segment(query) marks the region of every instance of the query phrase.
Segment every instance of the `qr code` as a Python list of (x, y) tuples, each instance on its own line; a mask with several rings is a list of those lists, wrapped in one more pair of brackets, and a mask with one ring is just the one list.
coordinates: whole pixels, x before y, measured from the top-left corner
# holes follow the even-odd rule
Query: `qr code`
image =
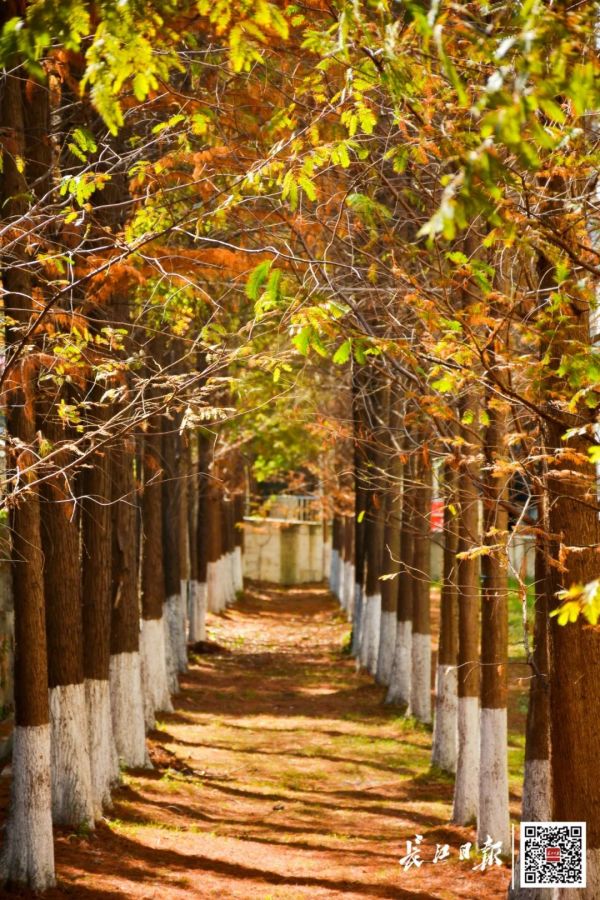
[(548, 887), (586, 887), (586, 878), (585, 856), (586, 850), (586, 822), (522, 822), (520, 826), (520, 883), (523, 888)]

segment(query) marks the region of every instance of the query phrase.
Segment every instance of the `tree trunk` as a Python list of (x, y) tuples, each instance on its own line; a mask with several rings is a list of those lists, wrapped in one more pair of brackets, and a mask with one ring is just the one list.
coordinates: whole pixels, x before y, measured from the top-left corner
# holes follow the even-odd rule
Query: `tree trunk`
[(178, 642), (177, 651), (178, 669), (180, 673), (186, 672), (188, 667), (187, 639), (188, 627), (188, 601), (190, 590), (191, 576), (190, 541), (189, 535), (190, 521), (189, 506), (191, 499), (191, 469), (189, 439), (187, 434), (180, 434), (178, 430), (177, 439), (177, 464), (179, 497), (178, 514), (178, 547), (180, 582), (178, 622)]
[[(522, 819), (528, 821), (548, 821), (551, 817), (550, 724), (548, 589), (547, 547), (545, 538), (539, 534), (536, 541), (535, 578), (536, 583), (532, 668), (526, 729), (525, 765), (522, 809)], [(541, 493), (538, 497), (538, 512), (540, 525), (548, 518), (542, 511), (545, 506)]]
[(209, 448), (208, 439), (205, 434), (199, 433), (198, 439), (197, 508), (196, 544), (197, 566), (197, 590), (193, 607), (193, 616), (190, 621), (190, 641), (206, 640), (206, 617), (208, 598), (207, 573), (208, 567), (208, 458)]
[(233, 580), (233, 524), (232, 515), (233, 509), (231, 499), (223, 497), (221, 503), (222, 548), (220, 562), (221, 579), (223, 586), (225, 607), (231, 605), (235, 599), (235, 592)]
[(365, 532), (366, 526), (365, 517), (367, 506), (364, 448), (363, 444), (364, 434), (362, 422), (363, 406), (361, 395), (362, 387), (361, 368), (353, 361), (352, 376), (353, 457), (354, 477), (354, 515), (352, 525), (354, 534), (350, 537), (346, 536), (346, 554), (348, 554), (348, 545), (352, 548), (350, 556), (346, 555), (346, 568), (343, 593), (343, 605), (352, 624), (352, 652), (355, 657), (359, 655), (363, 623), (365, 560)]
[[(480, 544), (479, 511), (479, 498), (476, 480), (477, 476), (477, 465), (472, 457), (477, 448), (470, 430), (463, 426), (464, 448), (459, 475), (458, 494), (459, 506), (458, 571), (457, 575), (459, 648), (458, 659), (458, 751), (453, 810), (453, 821), (458, 824), (468, 824), (475, 820), (478, 809), (479, 767), (479, 685), (480, 677), (479, 654), (479, 568), (477, 558), (472, 556), (460, 558), (460, 554), (468, 554)], [(471, 413), (474, 404), (472, 394), (462, 401), (461, 420), (471, 404)]]
[[(549, 658), (548, 586), (547, 539), (543, 533), (538, 532), (536, 539), (535, 570), (535, 601), (532, 667), (526, 728), (525, 760), (522, 803), (521, 821), (551, 821), (552, 814), (550, 747)], [(518, 857), (515, 863), (516, 876), (515, 889), (508, 892), (509, 900), (553, 900), (553, 889), (521, 887), (519, 879), (520, 866)], [(547, 532), (547, 518), (544, 494), (540, 491), (537, 496), (538, 512), (538, 525)]]
[(172, 711), (169, 689), (166, 654), (166, 639), (164, 618), (165, 578), (163, 555), (162, 485), (160, 460), (161, 456), (161, 437), (157, 420), (150, 418), (144, 439), (143, 452), (144, 481), (142, 511), (142, 614), (140, 642), (145, 719), (147, 729), (154, 728), (156, 711)]
[[(103, 808), (111, 805), (111, 789), (119, 780), (118, 758), (113, 732), (109, 681), (110, 662), (112, 580), (112, 551), (110, 465), (110, 454), (106, 448), (92, 456), (82, 475), (82, 581), (84, 669), (91, 775), (96, 817), (100, 818)], [(106, 421), (108, 411), (100, 406), (97, 413), (99, 420)]]
[(332, 593), (339, 601), (340, 598), (340, 579), (341, 557), (341, 520), (339, 515), (334, 514), (332, 524), (332, 536), (330, 565), (329, 586)]
[(212, 478), (208, 485), (206, 504), (206, 522), (208, 546), (207, 571), (207, 609), (214, 613), (219, 613), (224, 609), (225, 605), (223, 586), (221, 579), (221, 566), (219, 565), (222, 553), (221, 497), (220, 490)]
[(381, 493), (373, 491), (370, 500), (371, 511), (365, 527), (366, 559), (365, 593), (363, 607), (363, 620), (362, 637), (360, 651), (360, 663), (372, 674), (376, 673), (381, 623), (381, 584), (380, 579), (383, 554), (384, 511), (382, 507), (383, 501)]
[(243, 573), (243, 548), (244, 530), (243, 532), (245, 499), (243, 494), (239, 492), (234, 495), (234, 524), (235, 528), (234, 535), (234, 582), (237, 595), (242, 592), (244, 588)]
[[(51, 734), (52, 787), (52, 809), (54, 823), (79, 827), (82, 823), (93, 827), (95, 815), (88, 744), (88, 731), (83, 662), (83, 639), (78, 520), (77, 510), (66, 475), (59, 473), (43, 484), (42, 491), (41, 517), (45, 588)], [(44, 396), (39, 408), (38, 429), (53, 448), (68, 439), (67, 431), (57, 419), (54, 389)], [(56, 464), (60, 466), (69, 462), (67, 452), (56, 458)]]
[(166, 660), (170, 694), (176, 694), (179, 690), (180, 651), (182, 636), (185, 632), (185, 624), (182, 619), (181, 598), (181, 577), (179, 544), (180, 532), (181, 483), (178, 477), (178, 435), (171, 420), (164, 416), (161, 453), (161, 463), (163, 474), (161, 481), (163, 524), (162, 528), (164, 572), (166, 600), (164, 606), (164, 616)]
[(444, 487), (444, 533), (443, 578), (441, 591), (440, 630), (436, 680), (434, 725), (432, 749), (432, 764), (443, 770), (452, 773), (456, 772), (457, 754), (457, 656), (458, 651), (457, 592), (456, 576), (457, 572), (458, 531), (457, 498), (457, 476), (455, 471), (448, 463), (445, 468)]
[[(576, 897), (591, 900), (600, 896), (600, 782), (597, 771), (598, 731), (600, 719), (600, 632), (583, 621), (562, 625), (553, 617), (550, 626), (550, 712), (553, 821), (587, 821), (587, 888), (579, 890), (556, 889), (557, 900), (569, 900)], [(592, 431), (589, 437), (578, 434), (568, 439), (564, 436), (567, 429), (593, 417), (584, 408), (578, 416), (565, 416), (568, 421), (547, 423), (547, 452), (554, 457), (548, 477), (548, 514), (550, 533), (560, 537), (553, 547), (553, 558), (561, 560), (562, 572), (552, 568), (550, 605), (556, 605), (556, 591), (579, 584), (584, 584), (599, 576), (600, 521), (597, 510), (597, 477), (594, 467), (587, 460), (588, 447), (595, 441)], [(560, 324), (560, 336), (552, 348), (555, 363), (578, 347), (589, 347), (588, 310), (571, 306), (571, 319)], [(558, 415), (557, 406), (551, 405), (554, 416)]]
[(408, 714), (425, 723), (431, 723), (431, 640), (430, 607), (431, 506), (432, 488), (432, 472), (429, 460), (424, 458), (417, 461), (417, 481), (415, 503), (414, 543), (413, 548), (413, 565), (415, 577), (413, 591), (413, 625), (412, 630), (410, 700)]
[(404, 468), (400, 545), (400, 571), (398, 577), (397, 619), (394, 658), (389, 689), (386, 698), (386, 702), (407, 706), (410, 699), (412, 664), (412, 621), (415, 584), (413, 563), (414, 545), (416, 487), (415, 482), (415, 459), (410, 457)]
[[(10, 490), (22, 496), (7, 498), (12, 546), (11, 559), (15, 641), (14, 678), (15, 725), (13, 736), (11, 799), (1, 861), (1, 878), (4, 883), (28, 886), (39, 892), (54, 885), (54, 853), (51, 813), (50, 738), (45, 611), (39, 493), (26, 472), (34, 457), (27, 449), (35, 444), (35, 419), (33, 405), (35, 386), (34, 374), (26, 364), (19, 363), (11, 392), (6, 399), (7, 463)], [(18, 69), (2, 77), (1, 118), (5, 130), (3, 164), (0, 174), (0, 193), (3, 218), (17, 223), (27, 210), (27, 186), (17, 161), (25, 157), (24, 148), (22, 70)], [(6, 318), (6, 351), (8, 358), (22, 337), (22, 329), (27, 327), (31, 313), (31, 278), (21, 264), (26, 253), (20, 245), (11, 259), (3, 258), (4, 311)], [(14, 3), (6, 2), (0, 12), (0, 25), (18, 13)]]
[(144, 698), (140, 650), (140, 614), (138, 590), (138, 520), (139, 516), (134, 468), (135, 452), (135, 438), (126, 434), (111, 451), (112, 497), (112, 580), (110, 686), (113, 729), (118, 756), (128, 767), (147, 767), (149, 760), (145, 740)]
[(384, 545), (382, 573), (385, 576), (381, 583), (382, 612), (377, 669), (377, 681), (386, 686), (390, 684), (394, 659), (397, 625), (398, 584), (400, 565), (400, 548), (402, 497), (402, 473), (403, 469), (402, 456), (396, 452), (392, 461), (390, 475), (391, 484), (388, 490), (388, 499), (383, 541)]
[[(344, 516), (344, 566), (343, 570), (344, 582), (343, 594), (346, 599), (346, 611), (348, 616), (353, 623), (353, 637), (357, 622), (360, 622), (360, 612), (362, 593), (362, 585), (359, 589), (357, 580), (356, 569), (355, 541), (359, 533), (356, 528), (356, 524), (353, 516)], [(358, 619), (352, 617), (358, 609)], [(355, 601), (358, 605), (355, 609)]]
[(508, 477), (495, 471), (496, 463), (501, 462), (505, 451), (506, 413), (490, 389), (488, 408), (489, 424), (485, 430), (484, 441), (484, 455), (485, 459), (483, 512), (485, 543), (491, 549), (482, 559), (481, 676), (480, 748), (478, 838), (481, 846), (489, 834), (496, 841), (500, 841), (506, 854), (511, 841), (509, 813), (507, 745), (507, 711), (508, 617), (508, 515), (506, 503), (508, 499)]

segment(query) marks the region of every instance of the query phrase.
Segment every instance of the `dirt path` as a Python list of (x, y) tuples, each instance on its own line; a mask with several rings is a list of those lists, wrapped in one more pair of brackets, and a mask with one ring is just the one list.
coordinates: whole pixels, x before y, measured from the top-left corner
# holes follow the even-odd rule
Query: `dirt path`
[[(481, 857), (458, 861), (458, 848), (464, 841), (475, 841), (472, 831), (447, 826), (452, 793), (450, 780), (428, 773), (430, 735), (382, 704), (383, 692), (340, 651), (349, 629), (332, 598), (322, 588), (283, 591), (256, 587), (223, 616), (210, 618), (209, 635), (225, 652), (196, 658), (176, 700), (176, 713), (165, 716), (151, 737), (155, 771), (128, 773), (116, 795), (113, 813), (92, 835), (60, 833), (56, 844), (60, 886), (47, 897), (86, 900), (124, 898), (274, 900), (400, 898), (445, 900), (506, 897), (507, 869), (472, 870)], [(404, 871), (398, 862), (416, 831), (423, 835), (422, 866)], [(436, 844), (449, 844), (451, 858), (432, 864)]]

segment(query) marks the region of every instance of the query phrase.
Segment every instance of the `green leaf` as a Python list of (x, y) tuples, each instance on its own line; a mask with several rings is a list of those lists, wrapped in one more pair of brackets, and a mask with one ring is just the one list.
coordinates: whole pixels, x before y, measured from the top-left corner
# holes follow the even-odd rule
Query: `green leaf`
[(249, 299), (254, 301), (258, 300), (261, 288), (268, 278), (273, 260), (264, 260), (253, 269), (246, 284), (246, 294)]
[(316, 190), (314, 184), (310, 178), (306, 174), (301, 174), (298, 178), (298, 183), (310, 201), (315, 201), (317, 197)]
[(352, 348), (352, 344), (351, 339), (346, 339), (337, 349), (333, 356), (333, 363), (337, 365), (342, 365), (346, 363), (350, 357)]
[(431, 385), (433, 389), (438, 391), (441, 393), (448, 393), (452, 392), (455, 386), (455, 380), (451, 374), (445, 374), (440, 378), (433, 382)]
[(293, 336), (292, 341), (297, 350), (301, 355), (306, 356), (308, 353), (312, 331), (311, 326), (304, 326), (297, 334)]

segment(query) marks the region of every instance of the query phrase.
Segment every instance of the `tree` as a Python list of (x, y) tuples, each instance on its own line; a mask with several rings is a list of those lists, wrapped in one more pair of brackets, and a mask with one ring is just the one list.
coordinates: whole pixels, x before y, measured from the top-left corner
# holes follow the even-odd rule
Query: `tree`
[(458, 652), (457, 591), (456, 579), (458, 543), (457, 474), (451, 461), (445, 465), (443, 486), (444, 498), (444, 538), (443, 571), (440, 604), (440, 628), (436, 679), (434, 725), (432, 751), (432, 763), (442, 769), (452, 773), (456, 772), (457, 756), (457, 657)]
[[(50, 739), (46, 632), (39, 489), (30, 470), (34, 458), (32, 449), (35, 444), (35, 420), (33, 406), (35, 370), (23, 361), (13, 369), (7, 407), (7, 466), (14, 492), (22, 490), (26, 496), (9, 498), (15, 638), (15, 728), (13, 738), (13, 774), (10, 811), (2, 854), (2, 878), (4, 882), (30, 885), (38, 891), (54, 885), (54, 853), (51, 816)], [(9, 132), (9, 140), (5, 142), (0, 185), (4, 217), (15, 222), (17, 237), (12, 257), (4, 254), (4, 309), (7, 320), (5, 341), (8, 354), (23, 341), (32, 313), (31, 272), (22, 264), (26, 258), (24, 235), (19, 224), (25, 212), (27, 189), (20, 160), (24, 158), (25, 143), (23, 117), (22, 70), (18, 68), (2, 77), (2, 120)], [(3, 23), (16, 9), (8, 2), (2, 12)]]

